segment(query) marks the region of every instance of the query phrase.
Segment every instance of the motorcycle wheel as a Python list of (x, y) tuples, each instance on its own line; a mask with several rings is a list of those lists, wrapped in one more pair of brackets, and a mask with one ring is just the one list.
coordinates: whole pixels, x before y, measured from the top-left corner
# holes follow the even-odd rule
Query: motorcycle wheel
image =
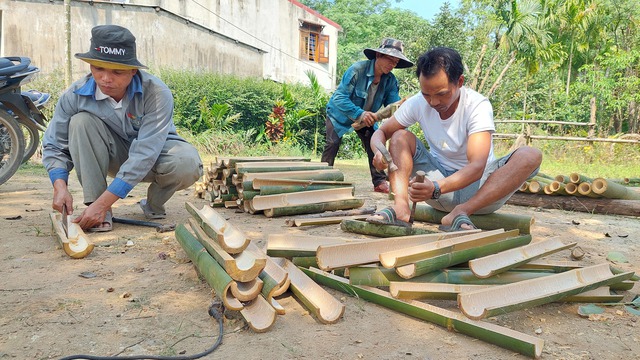
[(24, 150), (24, 154), (23, 158), (22, 163), (26, 163), (36, 152), (40, 143), (40, 136), (39, 129), (33, 124), (27, 124), (20, 122), (20, 127), (22, 131), (25, 144)]
[(24, 136), (21, 128), (12, 116), (5, 112), (0, 112), (0, 185), (3, 184), (13, 176), (21, 164), (24, 156)]

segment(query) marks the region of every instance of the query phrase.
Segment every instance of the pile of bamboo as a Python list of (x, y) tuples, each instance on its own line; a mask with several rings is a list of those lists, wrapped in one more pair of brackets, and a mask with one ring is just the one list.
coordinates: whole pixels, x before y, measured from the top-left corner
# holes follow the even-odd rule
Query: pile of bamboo
[(309, 158), (299, 157), (236, 157), (224, 158), (220, 157), (206, 169), (202, 181), (197, 183), (195, 187), (197, 196), (210, 202), (211, 206), (237, 207), (250, 214), (262, 213), (268, 217), (315, 213), (334, 210), (354, 209), (364, 205), (364, 200), (354, 198), (354, 185), (344, 181), (344, 173), (323, 162), (311, 162)]
[(625, 185), (637, 184), (637, 179), (631, 179), (627, 178), (620, 180), (601, 178), (592, 179), (578, 173), (572, 173), (568, 176), (564, 175), (558, 175), (553, 177), (543, 174), (539, 174), (529, 181), (525, 182), (520, 188), (519, 191), (524, 193), (554, 195), (563, 195), (596, 198), (621, 199), (626, 200), (640, 200), (640, 192), (635, 191)]
[(283, 315), (286, 311), (274, 297), (281, 295), (288, 290), (292, 291), (322, 323), (334, 323), (342, 317), (344, 310), (344, 305), (327, 293), (287, 259), (271, 257), (255, 245), (238, 229), (227, 221), (212, 208), (206, 205), (200, 210), (189, 203), (185, 206), (192, 216), (189, 220), (189, 228), (181, 223), (176, 229), (176, 238), (202, 276), (213, 289), (215, 295), (224, 305), (225, 309), (240, 312), (251, 329), (257, 332), (264, 332), (272, 328), (278, 314)]
[[(533, 242), (530, 234), (521, 234), (518, 229), (508, 231), (498, 229), (489, 231), (470, 230), (453, 233), (443, 233), (388, 237), (374, 240), (306, 236), (301, 238), (275, 234), (268, 236), (267, 255), (287, 257), (318, 283), (398, 311), (457, 331), (532, 357), (538, 357), (542, 354), (543, 339), (499, 326), (493, 322), (481, 321), (486, 318), (555, 301), (568, 302), (621, 302), (624, 296), (620, 294), (611, 294), (610, 290), (630, 290), (638, 279), (632, 272), (623, 272), (611, 267), (607, 263), (583, 267), (575, 263), (541, 260), (545, 256), (572, 248), (577, 243), (565, 243), (558, 239)], [(439, 307), (429, 303), (430, 300), (453, 300), (461, 312)]]

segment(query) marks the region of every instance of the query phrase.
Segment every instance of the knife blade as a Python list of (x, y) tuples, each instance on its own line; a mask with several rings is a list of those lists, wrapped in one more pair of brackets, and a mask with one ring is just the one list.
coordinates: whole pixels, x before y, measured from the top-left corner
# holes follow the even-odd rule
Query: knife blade
[(68, 218), (67, 209), (65, 204), (62, 205), (61, 219), (62, 227), (64, 231), (66, 236), (68, 237)]

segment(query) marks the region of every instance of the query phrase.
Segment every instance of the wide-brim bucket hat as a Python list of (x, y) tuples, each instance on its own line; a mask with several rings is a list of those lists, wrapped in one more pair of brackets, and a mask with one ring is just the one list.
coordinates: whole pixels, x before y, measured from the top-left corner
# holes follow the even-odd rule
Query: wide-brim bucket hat
[(126, 28), (116, 25), (100, 25), (94, 27), (91, 32), (91, 46), (89, 51), (85, 53), (76, 53), (75, 57), (95, 66), (118, 70), (137, 69), (147, 69), (147, 67), (138, 61), (136, 55), (136, 39), (132, 33)]
[(407, 59), (403, 53), (404, 45), (402, 41), (391, 38), (386, 38), (382, 40), (380, 47), (375, 49), (371, 48), (368, 48), (363, 51), (366, 57), (371, 60), (375, 58), (377, 53), (379, 53), (395, 57), (399, 59), (399, 61), (395, 68), (408, 68), (414, 65), (411, 61)]

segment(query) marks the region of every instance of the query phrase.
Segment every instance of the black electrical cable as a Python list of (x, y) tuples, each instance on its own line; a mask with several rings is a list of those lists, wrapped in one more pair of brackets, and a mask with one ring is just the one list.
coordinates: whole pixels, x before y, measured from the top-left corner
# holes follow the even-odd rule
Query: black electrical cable
[(208, 314), (218, 320), (219, 328), (219, 333), (217, 341), (212, 347), (201, 353), (187, 356), (145, 356), (141, 355), (127, 356), (105, 356), (83, 355), (73, 355), (62, 358), (59, 360), (85, 359), (88, 360), (142, 360), (146, 359), (157, 360), (191, 360), (200, 358), (210, 354), (221, 344), (223, 335), (223, 316), (221, 311), (217, 308), (215, 304), (213, 304), (209, 307)]

